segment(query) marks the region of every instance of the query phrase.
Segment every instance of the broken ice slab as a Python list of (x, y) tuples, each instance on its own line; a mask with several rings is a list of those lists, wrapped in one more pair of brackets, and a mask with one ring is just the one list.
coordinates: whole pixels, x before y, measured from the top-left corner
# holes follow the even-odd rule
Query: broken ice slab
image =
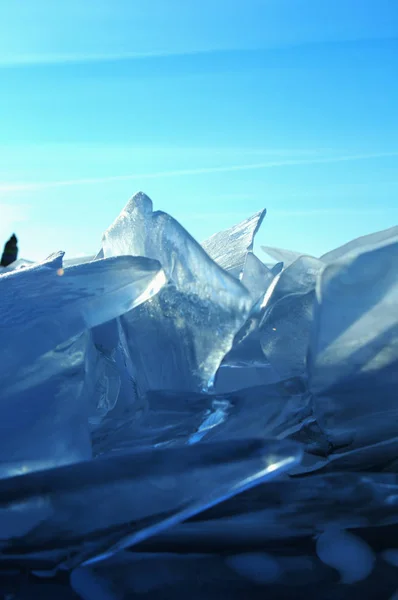
[(151, 552), (171, 551), (185, 554), (195, 548), (197, 552), (223, 552), (226, 547), (229, 551), (241, 552), (261, 547), (266, 551), (280, 547), (285, 548), (290, 539), (293, 546), (294, 538), (311, 537), (331, 526), (363, 531), (368, 527), (390, 528), (398, 523), (397, 501), (398, 495), (398, 478), (396, 474), (378, 473), (345, 473), (341, 472), (300, 478), (292, 477), (278, 479), (244, 493), (201, 513), (189, 520), (142, 543), (136, 550)]
[(261, 335), (260, 339), (261, 347), (267, 360), (279, 376), (283, 379), (296, 376), (304, 376), (306, 372), (306, 365), (310, 334), (313, 321), (313, 307), (315, 296), (314, 289), (306, 293), (298, 293), (290, 294), (279, 299), (276, 303), (272, 305), (264, 321), (261, 325)]
[(276, 276), (271, 285), (272, 293), (263, 301), (264, 309), (272, 305), (285, 296), (298, 293), (307, 293), (314, 289), (318, 275), (324, 267), (324, 264), (318, 259), (308, 256), (302, 255), (281, 272), (279, 276)]
[(90, 414), (89, 420), (92, 431), (100, 427), (103, 419), (108, 416), (114, 427), (118, 428), (120, 422), (135, 414), (140, 405), (134, 378), (134, 369), (124, 343), (123, 333), (118, 319), (114, 319), (92, 329), (91, 332), (93, 345), (90, 357), (90, 377), (94, 384), (91, 391)]
[(282, 262), (278, 262), (270, 269), (273, 275), (275, 276), (280, 274), (284, 267), (284, 263)]
[[(285, 297), (297, 293), (296, 313), (301, 315), (297, 322), (292, 319), (286, 323), (284, 327), (291, 327), (292, 336), (294, 327), (303, 332), (309, 324), (310, 296), (314, 289), (318, 275), (324, 266), (319, 259), (307, 256), (301, 256), (273, 278), (260, 305), (255, 307), (245, 324), (235, 336), (233, 348), (225, 358), (223, 363), (232, 366), (251, 360), (253, 364), (262, 361), (272, 365), (271, 356), (271, 347), (273, 339), (279, 345), (274, 357), (284, 375), (290, 376), (289, 366), (284, 370), (278, 358), (283, 340), (277, 341), (278, 334), (273, 331), (274, 325), (268, 326), (268, 321), (270, 311), (275, 304)], [(292, 365), (296, 360), (296, 365), (291, 375), (297, 374), (298, 365), (297, 360), (302, 363), (304, 359), (299, 359), (300, 352), (304, 352), (308, 340), (302, 339), (296, 353), (292, 345), (290, 352), (295, 354), (295, 360), (291, 355)], [(261, 347), (262, 342), (270, 354), (270, 359), (265, 355)], [(278, 308), (278, 323), (285, 318)], [(291, 299), (284, 301), (288, 304), (295, 302)], [(304, 299), (299, 296), (309, 294), (308, 298)], [(303, 308), (299, 308), (301, 302)], [(286, 331), (284, 335), (289, 335)]]
[(398, 239), (398, 225), (390, 228), (359, 237), (321, 256), (322, 262), (329, 264), (336, 261), (353, 252), (362, 252), (367, 249), (385, 242), (392, 242)]
[(242, 283), (249, 291), (254, 304), (255, 303), (263, 298), (265, 293), (275, 276), (269, 268), (264, 265), (251, 251), (247, 254), (241, 278)]
[(69, 340), (27, 364), (14, 369), (7, 374), (8, 378), (2, 373), (0, 397), (1, 416), (0, 425), (0, 478), (4, 478), (85, 460), (91, 458), (91, 442), (88, 427), (88, 396), (91, 383), (86, 372), (86, 354), (89, 343), (88, 332)]
[(266, 254), (274, 259), (279, 263), (282, 263), (285, 269), (302, 256), (305, 256), (306, 254), (302, 252), (298, 252), (290, 250), (268, 246), (261, 246), (261, 248)]
[(27, 365), (36, 358), (84, 331), (118, 316), (151, 298), (165, 284), (165, 275), (157, 261), (144, 258), (122, 257), (88, 263), (64, 269), (62, 263), (63, 254), (60, 253), (49, 258), (47, 262), (0, 276), (0, 312), (2, 316), (0, 327), (0, 363), (3, 369), (0, 378), (12, 376), (12, 370), (20, 365)]
[(97, 258), (96, 255), (88, 255), (86, 256), (81, 256), (73, 258), (64, 258), (63, 263), (64, 267), (76, 266), (77, 265), (83, 264), (89, 262), (91, 262)]
[[(314, 452), (312, 452), (312, 444), (305, 447), (306, 453), (302, 463), (291, 471), (293, 475), (313, 475), (343, 472), (387, 472), (396, 473), (398, 465), (398, 436), (387, 440), (383, 440), (377, 443), (351, 449), (350, 447), (334, 448), (330, 445), (328, 451), (321, 456), (319, 454), (319, 449), (314, 448)], [(304, 432), (300, 431), (298, 435), (291, 436), (291, 438), (299, 442), (302, 437)]]
[(22, 259), (18, 259), (6, 267), (0, 267), (0, 275), (3, 274), (28, 267), (32, 266), (34, 263), (34, 261), (30, 261), (25, 259), (20, 258)]
[(245, 439), (217, 444), (200, 444), (186, 447), (182, 453), (180, 448), (167, 448), (113, 456), (0, 481), (0, 560), (6, 560), (23, 553), (26, 558), (48, 548), (66, 550), (64, 567), (69, 568), (88, 561), (96, 561), (135, 544), (243, 491), (270, 480), (297, 464), (301, 457), (300, 446), (290, 442)]
[(219, 267), (177, 221), (162, 211), (152, 212), (152, 201), (140, 192), (134, 196), (104, 236), (103, 250), (106, 257), (118, 254), (142, 255), (159, 260), (169, 281), (159, 295), (137, 309), (122, 316), (120, 321), (125, 341), (125, 347), (135, 368), (134, 375), (140, 394), (152, 389), (202, 390), (211, 385), (216, 371), (222, 360), (231, 347), (236, 333), (244, 323), (252, 304), (249, 293), (242, 284)]
[(251, 437), (266, 437), (287, 436), (299, 430), (302, 424), (311, 414), (310, 399), (302, 394), (304, 390), (300, 379), (292, 379), (280, 383), (239, 390), (233, 393), (215, 395), (165, 391), (149, 392), (143, 399), (140, 416), (134, 410), (124, 415), (124, 421), (115, 428), (111, 417), (106, 418), (99, 429), (93, 435), (93, 451), (95, 455), (141, 448), (181, 446), (195, 444), (202, 441), (221, 441)]
[(91, 445), (87, 422), (88, 417), (100, 417), (116, 403), (121, 383), (110, 358), (96, 351), (87, 329), (119, 314), (152, 296), (165, 279), (158, 262), (147, 259), (128, 257), (100, 261), (63, 270), (61, 253), (40, 265), (0, 277), (0, 309), (3, 315), (0, 330), (0, 360), (2, 367), (0, 375), (0, 406), (2, 414), (0, 444), (0, 477), (74, 462), (91, 457)]
[(314, 414), (332, 445), (338, 448), (357, 448), (395, 437), (397, 430), (397, 417), (396, 394), (398, 383), (398, 319), (397, 312), (398, 290), (398, 241), (369, 249), (360, 254), (350, 254), (339, 261), (328, 265), (323, 272), (317, 288), (313, 333), (310, 343), (309, 364), (310, 388), (314, 395)]
[(230, 365), (226, 363), (221, 365), (217, 372), (214, 385), (214, 392), (217, 394), (223, 394), (233, 392), (247, 388), (271, 384), (280, 381), (280, 376), (269, 363), (261, 362), (255, 362), (249, 363), (249, 361), (245, 364), (236, 364)]
[(245, 220), (227, 230), (216, 233), (206, 240), (201, 244), (204, 249), (213, 260), (232, 275), (239, 279), (244, 268), (247, 254), (253, 251), (254, 238), (259, 229), (266, 214), (265, 209)]

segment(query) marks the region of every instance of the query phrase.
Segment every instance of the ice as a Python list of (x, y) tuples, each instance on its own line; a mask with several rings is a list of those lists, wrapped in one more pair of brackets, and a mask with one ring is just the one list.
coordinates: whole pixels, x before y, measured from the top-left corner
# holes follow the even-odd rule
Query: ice
[(0, 398), (2, 417), (0, 423), (0, 479), (33, 471), (67, 464), (90, 458), (92, 454), (87, 420), (89, 411), (87, 398), (90, 381), (86, 374), (86, 353), (89, 341), (87, 333), (69, 339), (41, 356), (33, 359), (29, 366), (14, 366), (7, 374), (2, 376)]
[(307, 356), (310, 335), (313, 319), (313, 307), (315, 296), (314, 289), (306, 293), (294, 293), (284, 296), (272, 305), (261, 327), (261, 336), (260, 340), (262, 351), (276, 372), (283, 378), (305, 375), (307, 364)]
[(310, 388), (315, 397), (314, 410), (318, 421), (333, 445), (353, 448), (376, 443), (396, 436), (396, 393), (398, 381), (398, 320), (396, 306), (398, 295), (398, 242), (387, 243), (354, 255), (350, 254), (343, 259), (326, 267), (317, 284), (313, 333), (310, 342), (309, 366)]
[(275, 263), (271, 269), (270, 269), (274, 276), (279, 275), (283, 269), (284, 267), (284, 263), (282, 262), (279, 262)]
[(322, 270), (324, 266), (320, 260), (309, 256), (302, 255), (293, 262), (281, 272), (275, 282), (275, 286), (267, 302), (263, 304), (268, 308), (282, 298), (290, 294), (301, 293), (307, 293), (314, 289), (318, 275)]
[(236, 278), (240, 278), (243, 271), (246, 260), (247, 253), (253, 251), (254, 238), (259, 229), (266, 214), (266, 210), (264, 209), (238, 224), (229, 229), (215, 234), (203, 242), (202, 246), (209, 256), (218, 264)]
[[(85, 256), (81, 256), (74, 258), (64, 258), (63, 263), (64, 267), (74, 266), (82, 264), (89, 262), (91, 262), (97, 258), (95, 255), (89, 255)], [(102, 257), (97, 257), (100, 258), (104, 258)]]
[[(57, 345), (82, 332), (121, 315), (155, 295), (165, 283), (165, 275), (157, 261), (136, 257), (121, 257), (98, 261), (64, 269), (62, 262), (63, 253), (58, 253), (39, 265), (5, 274), (0, 277), (0, 313), (2, 317), (0, 329), (0, 362), (2, 370), (6, 374), (18, 364), (28, 364), (37, 357), (52, 349)], [(24, 339), (29, 339), (31, 343), (25, 344)]]
[(244, 266), (241, 279), (243, 285), (247, 288), (250, 293), (254, 303), (262, 299), (265, 293), (275, 276), (272, 271), (261, 262), (252, 252), (247, 252), (246, 259)]
[[(13, 528), (9, 525), (1, 541), (1, 551), (9, 556), (21, 553), (34, 557), (44, 547), (51, 547), (56, 541), (56, 548), (63, 550), (65, 568), (78, 564), (98, 561), (184, 520), (207, 508), (273, 478), (300, 460), (301, 452), (296, 443), (246, 439), (218, 444), (197, 444), (185, 447), (182, 453), (179, 448), (152, 449), (118, 455), (42, 471), (0, 481), (0, 497), (4, 503), (6, 498), (8, 511), (21, 510), (21, 519), (29, 512), (31, 527), (28, 532), (16, 521)], [(44, 504), (38, 501), (44, 498)]]
[(382, 555), (384, 560), (395, 567), (398, 567), (398, 549), (396, 548), (390, 548), (386, 550), (385, 550)]
[(248, 554), (235, 555), (228, 558), (226, 562), (232, 569), (245, 578), (258, 584), (268, 584), (281, 578), (283, 571), (279, 562), (273, 557), (264, 553), (246, 553)]
[[(278, 550), (272, 554), (260, 551), (236, 555), (228, 551), (221, 555), (211, 551), (202, 553), (189, 551), (183, 554), (169, 551), (161, 553), (138, 552), (132, 553), (125, 552), (100, 564), (77, 569), (72, 574), (71, 581), (74, 588), (84, 600), (115, 600), (140, 597), (156, 600), (180, 598), (204, 599), (261, 600), (265, 597), (280, 600), (284, 598), (310, 598), (315, 600), (346, 597), (338, 584), (334, 584), (332, 569), (326, 567), (316, 558), (309, 556), (290, 556)], [(322, 579), (327, 584), (327, 593), (323, 590), (321, 585)], [(281, 577), (275, 577), (279, 573)]]
[(0, 422), (0, 478), (91, 458), (91, 444), (87, 420), (90, 415), (104, 414), (118, 398), (118, 377), (109, 359), (101, 357), (95, 349), (89, 329), (119, 315), (151, 297), (164, 282), (165, 277), (158, 262), (144, 258), (122, 257), (63, 269), (61, 253), (51, 257), (42, 264), (0, 276), (0, 309), (2, 316), (0, 331), (0, 361), (2, 368), (0, 373), (2, 418)]
[(25, 268), (33, 265), (34, 263), (35, 262), (31, 261), (28, 260), (20, 258), (22, 259), (18, 259), (6, 267), (1, 267), (0, 265), (0, 275), (9, 272), (23, 268)]
[[(295, 540), (318, 535), (320, 530), (349, 528), (365, 530), (370, 523), (383, 533), (387, 549), (396, 542), (395, 525), (398, 521), (396, 506), (391, 500), (398, 491), (398, 477), (394, 474), (369, 473), (362, 475), (357, 473), (342, 472), (320, 476), (279, 478), (265, 486), (256, 488), (202, 513), (190, 520), (147, 541), (144, 547), (147, 551), (156, 552), (168, 547), (183, 553), (188, 546), (205, 550), (220, 548), (235, 548), (236, 552), (243, 552), (249, 548), (275, 548), (278, 544), (284, 548)], [(391, 534), (386, 533), (389, 526)]]
[(304, 373), (306, 366), (306, 358), (312, 321), (313, 299), (316, 281), (319, 274), (324, 266), (320, 260), (309, 256), (300, 256), (286, 268), (273, 277), (260, 305), (254, 307), (248, 320), (235, 337), (233, 348), (224, 361), (227, 365), (235, 367), (250, 363), (252, 367), (258, 367), (262, 362), (267, 362), (268, 373), (263, 372), (268, 378), (271, 374), (269, 367), (281, 378), (295, 376)]
[(282, 263), (285, 268), (289, 266), (298, 259), (306, 253), (297, 252), (285, 249), (268, 246), (261, 246), (261, 248), (266, 254), (274, 259), (280, 263)]
[[(246, 358), (246, 364), (231, 364), (225, 363), (221, 365), (217, 373), (214, 386), (215, 393), (219, 394), (230, 393), (248, 388), (275, 383), (280, 381), (280, 377), (270, 364), (266, 363), (262, 354), (259, 358), (259, 363), (255, 359), (251, 362), (249, 357), (244, 357), (244, 347), (241, 354), (242, 359)], [(227, 359), (233, 362), (240, 360), (239, 356), (231, 354)], [(261, 354), (261, 347), (259, 351)], [(243, 342), (242, 346), (245, 346)]]
[(253, 599), (302, 597), (310, 599), (391, 598), (397, 588), (398, 480), (397, 386), (398, 382), (398, 234), (397, 227), (352, 241), (318, 259), (297, 252), (264, 247), (279, 262), (270, 267), (253, 254), (253, 240), (266, 211), (257, 214), (229, 230), (216, 234), (201, 246), (168, 213), (153, 212), (151, 200), (142, 193), (135, 195), (105, 234), (98, 254), (68, 259), (58, 252), (40, 264), (22, 260), (0, 271), (0, 596), (114, 600), (123, 596)]
[(141, 255), (159, 260), (169, 281), (160, 294), (137, 310), (131, 311), (120, 317), (130, 357), (135, 368), (135, 377), (140, 394), (152, 389), (168, 389), (201, 390), (211, 386), (216, 372), (223, 358), (231, 348), (235, 334), (245, 322), (252, 303), (250, 296), (245, 287), (210, 259), (198, 243), (172, 217), (160, 211), (152, 212), (152, 201), (141, 192), (132, 198), (115, 222), (104, 235), (103, 248), (105, 257), (121, 254)]
[(326, 564), (335, 568), (340, 574), (342, 583), (348, 584), (352, 584), (367, 578), (373, 570), (375, 560), (375, 556), (371, 549), (364, 541), (350, 533), (335, 529), (329, 529), (323, 533), (318, 537), (316, 547), (319, 558)]
[(387, 241), (392, 242), (398, 238), (398, 226), (396, 226), (388, 229), (372, 233), (355, 239), (325, 254), (321, 258), (322, 262), (329, 264), (337, 261), (346, 255), (355, 252), (363, 251), (370, 247), (379, 245), (379, 244)]
[[(114, 600), (139, 596), (154, 598), (186, 598), (217, 600), (221, 598), (241, 599), (257, 597), (258, 589), (255, 582), (239, 573), (239, 568), (234, 568), (234, 557), (225, 557), (212, 553), (203, 554), (195, 553), (188, 554), (158, 553), (129, 553), (125, 552), (100, 564), (77, 569), (72, 574), (71, 581), (74, 588), (84, 600)], [(268, 561), (268, 569), (271, 570), (271, 557)]]
[(245, 438), (248, 434), (252, 437), (273, 437), (297, 428), (301, 418), (307, 415), (310, 409), (308, 399), (299, 395), (303, 388), (294, 386), (299, 382), (292, 380), (287, 382), (261, 386), (239, 390), (232, 394), (203, 394), (180, 392), (151, 391), (142, 400), (140, 417), (133, 411), (129, 420), (125, 414), (124, 422), (119, 425), (115, 431), (108, 433), (108, 419), (104, 422), (95, 434), (93, 441), (93, 450), (96, 455), (145, 447), (179, 446), (196, 443), (200, 441), (221, 441)]

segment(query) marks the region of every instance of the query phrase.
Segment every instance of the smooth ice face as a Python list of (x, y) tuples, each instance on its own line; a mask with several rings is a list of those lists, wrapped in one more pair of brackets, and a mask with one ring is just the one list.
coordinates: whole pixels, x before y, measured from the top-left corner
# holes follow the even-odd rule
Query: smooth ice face
[(165, 282), (165, 276), (158, 262), (144, 258), (122, 257), (106, 260), (101, 260), (64, 269), (62, 265), (63, 253), (51, 257), (45, 262), (35, 266), (10, 273), (0, 277), (0, 312), (2, 316), (0, 327), (0, 361), (2, 372), (7, 374), (18, 365), (27, 365), (37, 357), (54, 348), (59, 344), (91, 328), (118, 316), (147, 300), (157, 293)]
[(268, 246), (261, 246), (261, 249), (269, 256), (273, 258), (277, 261), (283, 263), (284, 268), (286, 268), (294, 262), (301, 257), (305, 255), (305, 253), (279, 248), (272, 247)]
[(318, 259), (308, 256), (302, 255), (293, 262), (286, 268), (274, 279), (273, 284), (272, 294), (268, 297), (264, 303), (264, 307), (268, 307), (272, 305), (282, 298), (293, 293), (306, 293), (314, 289), (318, 275), (324, 267), (323, 263)]
[(249, 291), (254, 303), (255, 303), (262, 298), (274, 278), (274, 275), (270, 269), (265, 265), (251, 252), (248, 252), (241, 278), (242, 283)]
[(261, 334), (260, 341), (263, 352), (269, 362), (281, 378), (286, 378), (304, 375), (306, 370), (306, 362), (310, 335), (313, 319), (313, 306), (316, 293), (312, 290), (306, 293), (300, 293), (290, 294), (279, 299), (271, 308), (261, 328)]
[(64, 267), (76, 266), (77, 265), (83, 264), (89, 262), (91, 262), (96, 259), (96, 255), (88, 255), (86, 256), (81, 256), (73, 258), (64, 258), (63, 263)]
[(72, 463), (91, 458), (91, 443), (88, 426), (88, 398), (91, 382), (87, 372), (87, 354), (90, 342), (88, 332), (71, 339), (25, 365), (20, 365), (1, 377), (0, 406), (1, 411), (0, 430), (0, 478), (4, 478)]
[(397, 310), (398, 288), (398, 242), (384, 244), (357, 255), (350, 254), (344, 259), (326, 267), (319, 280), (316, 292), (315, 319), (310, 345), (309, 362), (310, 387), (315, 397), (314, 401), (317, 418), (329, 437), (337, 444), (352, 444), (356, 447), (378, 442), (396, 436), (396, 392), (398, 384), (398, 321)]
[[(265, 360), (263, 355), (269, 361), (276, 372), (288, 377), (297, 375), (305, 364), (311, 318), (312, 304), (310, 297), (314, 290), (317, 277), (324, 266), (319, 259), (307, 256), (301, 256), (273, 278), (270, 283), (260, 306), (237, 335), (233, 349), (226, 358), (229, 365), (242, 364), (245, 360), (254, 364)], [(273, 306), (279, 303), (279, 307), (273, 313)], [(289, 353), (283, 358), (282, 354), (285, 350)], [(297, 347), (292, 343), (293, 339), (297, 342)]]
[(104, 418), (111, 422), (110, 428), (118, 428), (127, 418), (133, 418), (140, 407), (139, 405), (133, 366), (125, 346), (124, 338), (119, 319), (113, 319), (91, 330), (92, 342), (90, 357), (90, 378), (93, 383), (90, 395), (90, 415), (89, 420), (92, 431), (96, 431), (101, 425)]
[(122, 316), (120, 320), (128, 351), (135, 369), (134, 375), (141, 393), (151, 389), (172, 389), (199, 390), (207, 388), (223, 358), (232, 346), (234, 336), (246, 319), (252, 303), (250, 296), (245, 287), (213, 262), (197, 242), (170, 216), (160, 211), (152, 213), (152, 202), (141, 192), (133, 197), (104, 237), (103, 255), (108, 256), (119, 253), (140, 254), (159, 260), (170, 282), (159, 295), (137, 309)]
[(323, 255), (320, 260), (326, 264), (332, 263), (340, 259), (351, 252), (363, 252), (371, 247), (376, 246), (384, 242), (392, 242), (398, 240), (398, 226), (396, 226), (388, 229), (362, 236), (351, 241)]
[(237, 278), (239, 278), (244, 268), (247, 253), (253, 251), (254, 238), (259, 229), (267, 211), (265, 209), (227, 230), (216, 233), (201, 244), (204, 249), (211, 258), (224, 269)]
[(316, 281), (324, 265), (318, 259), (308, 256), (300, 256), (279, 274), (273, 280), (263, 302), (263, 315), (257, 329), (252, 334), (253, 339), (257, 338), (267, 359), (275, 370), (282, 377), (291, 377), (304, 374), (309, 343), (309, 337), (313, 320), (313, 309)]

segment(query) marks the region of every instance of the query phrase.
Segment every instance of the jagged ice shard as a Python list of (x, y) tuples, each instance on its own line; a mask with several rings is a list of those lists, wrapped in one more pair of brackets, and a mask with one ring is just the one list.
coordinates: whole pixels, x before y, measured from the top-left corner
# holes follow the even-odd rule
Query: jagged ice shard
[(91, 456), (91, 446), (86, 420), (96, 400), (92, 398), (98, 379), (94, 381), (92, 375), (94, 364), (100, 360), (91, 340), (90, 329), (122, 314), (155, 294), (164, 283), (165, 275), (157, 261), (143, 258), (119, 257), (63, 269), (62, 256), (61, 252), (41, 264), (0, 276), (0, 310), (2, 317), (0, 329), (0, 404), (2, 411), (0, 426), (0, 477), (82, 460)]
[(223, 358), (232, 346), (234, 336), (245, 321), (251, 306), (251, 298), (245, 287), (215, 263), (181, 225), (170, 216), (160, 211), (153, 212), (151, 200), (141, 192), (132, 198), (115, 222), (104, 235), (103, 252), (105, 257), (127, 254), (159, 260), (167, 277), (168, 283), (157, 297), (146, 303), (139, 309), (126, 314), (120, 319), (131, 359), (136, 368), (135, 376), (140, 393), (155, 389), (203, 390), (209, 387)]
[(199, 245), (171, 215), (153, 210), (151, 200), (143, 192), (135, 195), (105, 234), (98, 254), (70, 260), (58, 252), (39, 265), (23, 259), (0, 271), (0, 597), (27, 599), (110, 600), (140, 596), (152, 599), (170, 597), (253, 599), (302, 597), (308, 599), (393, 598), (397, 589), (398, 481), (397, 387), (398, 359), (398, 246), (397, 227), (364, 236), (318, 258), (266, 245), (262, 249), (279, 262), (271, 269), (256, 256), (253, 242), (266, 212), (262, 211)]
[(215, 234), (208, 239), (202, 242), (202, 246), (211, 258), (224, 269), (236, 278), (239, 278), (243, 270), (246, 260), (247, 253), (253, 251), (253, 246), (254, 238), (260, 227), (266, 213), (265, 208), (251, 217), (234, 226), (227, 230)]
[(348, 254), (339, 261), (326, 267), (317, 283), (314, 323), (311, 336), (309, 372), (311, 390), (315, 397), (314, 409), (319, 423), (332, 443), (337, 447), (358, 447), (397, 437), (398, 343), (398, 241), (385, 241), (371, 249)]

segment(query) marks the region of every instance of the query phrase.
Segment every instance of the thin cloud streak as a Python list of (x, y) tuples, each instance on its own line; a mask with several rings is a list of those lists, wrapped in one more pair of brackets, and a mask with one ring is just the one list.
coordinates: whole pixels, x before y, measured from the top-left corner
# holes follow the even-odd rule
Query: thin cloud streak
[[(358, 211), (362, 215), (384, 215), (386, 211), (382, 208), (378, 209), (366, 209), (334, 208), (326, 208), (324, 209), (292, 210), (279, 210), (267, 209), (267, 219), (280, 218), (305, 217), (339, 216), (358, 215)], [(211, 212), (207, 211), (202, 213), (196, 212), (175, 213), (178, 218), (183, 219), (206, 221), (210, 219), (225, 219), (225, 212)], [(228, 212), (228, 219), (236, 219), (236, 222), (247, 219), (248, 215), (247, 211)], [(398, 212), (398, 207), (390, 211)]]
[(95, 178), (87, 178), (64, 180), (41, 182), (11, 183), (0, 183), (0, 192), (9, 192), (31, 191), (73, 186), (81, 186), (112, 183), (126, 181), (135, 181), (139, 180), (202, 175), (206, 174), (261, 170), (272, 168), (306, 165), (328, 164), (393, 157), (398, 157), (398, 151), (366, 154), (347, 155), (323, 158), (299, 159), (272, 161), (242, 165), (236, 165), (216, 167), (208, 167), (193, 169), (163, 171), (151, 173), (120, 175)]
[(144, 52), (104, 53), (85, 53), (69, 54), (65, 53), (55, 54), (36, 54), (5, 56), (0, 56), (0, 67), (5, 69), (10, 68), (59, 65), (78, 64), (85, 64), (107, 62), (119, 62), (152, 58), (175, 57), (207, 55), (217, 52), (221, 52), (224, 50), (210, 48), (186, 51), (166, 51)]
[[(323, 216), (339, 216), (358, 215), (359, 212), (362, 215), (384, 215), (386, 210), (382, 208), (378, 209), (368, 209), (360, 208), (362, 209), (338, 208), (327, 208), (325, 209), (293, 210), (269, 210), (267, 214), (271, 217), (300, 217)], [(394, 212), (398, 211), (398, 207), (389, 210)]]

